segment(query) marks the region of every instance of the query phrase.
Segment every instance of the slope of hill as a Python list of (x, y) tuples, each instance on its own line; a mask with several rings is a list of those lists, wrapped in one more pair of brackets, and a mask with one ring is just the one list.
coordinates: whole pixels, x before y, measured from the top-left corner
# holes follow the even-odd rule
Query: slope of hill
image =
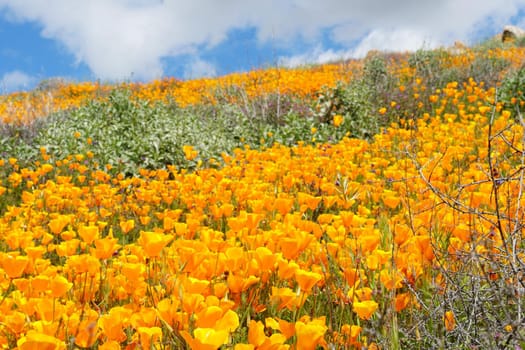
[(475, 46), (402, 54), (371, 53), (365, 60), (289, 70), (275, 68), (207, 80), (180, 81), (168, 80), (143, 84), (43, 84), (39, 90), (0, 97), (0, 285), (3, 293), (0, 303), (0, 344), (3, 348), (96, 349), (143, 348), (166, 349), (428, 349), (517, 348), (525, 346), (524, 291), (525, 246), (523, 241), (525, 156), (525, 123), (522, 116), (525, 50), (512, 44)]

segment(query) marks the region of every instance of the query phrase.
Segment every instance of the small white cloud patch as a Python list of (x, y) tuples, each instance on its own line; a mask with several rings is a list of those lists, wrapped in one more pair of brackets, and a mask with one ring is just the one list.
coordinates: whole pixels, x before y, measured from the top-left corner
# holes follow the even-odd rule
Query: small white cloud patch
[(16, 70), (4, 74), (0, 82), (0, 87), (2, 91), (8, 93), (28, 89), (35, 82), (35, 78), (21, 71)]
[(215, 65), (207, 61), (203, 60), (199, 58), (186, 65), (184, 73), (184, 78), (188, 79), (192, 79), (206, 77), (215, 77), (217, 74)]

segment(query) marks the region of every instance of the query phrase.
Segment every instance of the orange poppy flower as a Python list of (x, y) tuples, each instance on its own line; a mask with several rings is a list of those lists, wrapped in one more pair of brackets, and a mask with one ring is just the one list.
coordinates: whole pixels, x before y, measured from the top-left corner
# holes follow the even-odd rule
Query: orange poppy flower
[(339, 127), (344, 121), (344, 117), (341, 115), (338, 114), (333, 117), (333, 124), (335, 127)]
[(225, 330), (216, 330), (212, 328), (196, 328), (193, 333), (194, 333), (194, 338), (186, 331), (181, 331), (180, 334), (186, 341), (190, 346), (191, 350), (216, 350), (220, 347), (228, 342), (229, 332)]
[(31, 282), (29, 279), (25, 278), (17, 278), (12, 280), (13, 283), (17, 290), (28, 296), (32, 295), (31, 286)]
[(298, 202), (300, 205), (304, 205), (307, 209), (314, 210), (317, 208), (322, 199), (322, 197), (316, 197), (304, 192), (300, 192), (298, 193), (297, 194), (297, 198)]
[(248, 330), (248, 339), (249, 343), (256, 347), (260, 346), (264, 343), (266, 339), (266, 335), (264, 331), (264, 326), (262, 322), (260, 321), (250, 320)]
[(119, 226), (122, 232), (122, 233), (126, 234), (132, 230), (135, 226), (135, 221), (132, 219), (131, 219), (124, 221), (120, 221)]
[(366, 300), (361, 302), (359, 301), (354, 301), (352, 310), (359, 316), (359, 318), (367, 320), (371, 318), (372, 314), (377, 310), (378, 306), (378, 305), (375, 301), (371, 300)]
[(2, 262), (2, 266), (5, 272), (11, 279), (15, 278), (19, 278), (23, 273), (29, 262), (29, 258), (26, 256), (17, 256), (15, 257), (11, 255), (4, 255)]
[(299, 270), (299, 265), (293, 261), (289, 261), (281, 257), (277, 260), (278, 268), (278, 277), (283, 280), (287, 280), (291, 279), (295, 276), (295, 272), (298, 268)]
[(108, 259), (113, 256), (120, 246), (117, 244), (117, 240), (111, 234), (101, 239), (96, 239), (94, 243), (95, 243), (94, 253), (97, 258), (103, 260)]
[(276, 210), (283, 216), (290, 212), (292, 208), (294, 203), (293, 199), (287, 198), (276, 198), (274, 204), (274, 209)]
[(127, 262), (122, 264), (121, 269), (121, 273), (125, 276), (127, 280), (132, 282), (137, 281), (141, 278), (142, 278), (145, 270), (144, 264)]
[(223, 282), (219, 282), (212, 285), (213, 293), (213, 295), (221, 299), (224, 298), (224, 297), (228, 291), (228, 286), (227, 284)]
[(285, 287), (281, 288), (272, 287), (272, 291), (271, 300), (275, 303), (279, 303), (278, 308), (280, 310), (286, 308), (292, 311), (294, 311), (298, 305), (299, 306), (300, 302), (297, 295), (294, 291), (289, 288)]
[(17, 341), (18, 349), (23, 350), (65, 350), (66, 346), (65, 343), (54, 337), (31, 330), (24, 336)]
[(78, 329), (76, 333), (75, 341), (75, 345), (84, 348), (88, 348), (92, 347), (97, 340), (98, 327), (96, 320), (85, 320), (78, 323)]
[(239, 276), (233, 274), (229, 274), (227, 280), (227, 285), (231, 292), (236, 294), (241, 293), (245, 291), (250, 287), (260, 281), (260, 277), (251, 276), (247, 277)]
[(102, 344), (97, 348), (100, 350), (120, 350), (121, 348), (121, 347), (120, 343), (116, 341), (111, 340)]
[(173, 323), (176, 318), (176, 314), (178, 309), (179, 303), (178, 299), (172, 298), (169, 299), (165, 298), (158, 302), (156, 307), (156, 311), (157, 311), (161, 319), (166, 323), (170, 325)]
[(163, 228), (164, 232), (168, 232), (173, 230), (175, 226), (176, 220), (173, 219), (167, 216), (166, 215), (163, 219)]
[(131, 314), (129, 323), (136, 329), (140, 327), (153, 327), (157, 325), (158, 319), (158, 314), (156, 309), (152, 307), (142, 307), (138, 312), (136, 311)]
[(58, 217), (51, 220), (48, 224), (49, 227), (52, 233), (56, 235), (60, 234), (65, 227), (69, 224), (71, 220), (69, 216), (63, 215), (59, 215)]
[(455, 329), (456, 325), (455, 315), (454, 315), (453, 311), (446, 311), (443, 318), (445, 329), (450, 332), (451, 331)]
[(159, 256), (164, 247), (172, 241), (174, 237), (170, 235), (167, 235), (155, 232), (145, 231), (141, 231), (139, 239), (137, 241), (144, 250), (147, 256), (151, 258)]
[(363, 253), (367, 252), (371, 252), (375, 249), (376, 249), (380, 242), (381, 238), (380, 234), (376, 233), (377, 232), (374, 232), (365, 234), (359, 236), (357, 242), (358, 246)]
[(308, 350), (315, 350), (318, 345), (323, 345), (325, 342), (323, 338), (327, 330), (327, 327), (322, 320), (315, 320), (306, 323), (301, 321), (295, 322), (295, 329), (297, 337), (297, 344), (296, 342), (297, 349)]
[(5, 317), (5, 323), (11, 332), (18, 335), (19, 334), (23, 333), (26, 327), (26, 324), (28, 324), (27, 315), (24, 313), (16, 311), (13, 311), (13, 312)]
[(410, 293), (402, 293), (397, 295), (396, 295), (394, 303), (396, 312), (399, 312), (403, 310), (407, 307), (410, 300)]
[(185, 293), (200, 294), (206, 295), (209, 294), (210, 281), (206, 280), (197, 279), (197, 278), (190, 277), (182, 280), (184, 288)]
[(64, 277), (60, 275), (58, 275), (54, 277), (49, 281), (49, 289), (51, 292), (51, 296), (54, 298), (58, 298), (63, 296), (64, 295), (72, 288), (73, 284), (70, 282)]
[(216, 328), (215, 325), (218, 320), (222, 317), (223, 311), (220, 307), (216, 306), (208, 306), (196, 314), (196, 319), (195, 323), (196, 327), (203, 328)]
[(300, 238), (296, 238), (284, 237), (279, 242), (283, 256), (287, 259), (292, 260), (296, 259), (299, 255), (303, 248), (303, 242), (301, 242)]
[(269, 249), (265, 247), (257, 247), (255, 251), (255, 258), (257, 261), (260, 269), (264, 271), (272, 271), (274, 270), (277, 258), (277, 255), (275, 254)]
[(226, 257), (225, 263), (227, 268), (229, 272), (237, 272), (246, 262), (246, 258), (245, 253), (242, 247), (228, 247), (224, 253)]
[(213, 328), (217, 329), (218, 330), (226, 330), (230, 332), (232, 332), (236, 330), (239, 326), (239, 318), (236, 312), (235, 312), (231, 310), (227, 310), (223, 315), (216, 323)]
[(46, 322), (51, 322), (60, 318), (65, 310), (65, 307), (59, 303), (56, 303), (53, 299), (49, 298), (43, 298), (35, 300), (35, 309), (36, 313), (40, 319)]
[(153, 345), (161, 341), (162, 337), (162, 328), (154, 326), (156, 327), (139, 327), (137, 331), (139, 335), (140, 343), (143, 349), (150, 349), (155, 348)]
[(284, 335), (286, 339), (288, 339), (295, 335), (295, 324), (281, 319), (277, 319), (279, 327), (280, 332)]
[(399, 272), (395, 271), (393, 271), (393, 272), (388, 269), (383, 269), (380, 273), (380, 280), (383, 285), (389, 290), (400, 288), (402, 287), (403, 277)]
[(108, 314), (101, 316), (98, 321), (98, 325), (101, 329), (107, 338), (112, 341), (123, 342), (127, 337), (123, 329), (130, 324), (130, 318), (132, 314), (132, 310), (124, 307), (115, 307), (110, 310)]
[(193, 146), (189, 145), (185, 145), (183, 146), (183, 150), (186, 159), (191, 161), (191, 160), (195, 159), (198, 155), (198, 151), (195, 150)]
[(384, 191), (381, 198), (383, 202), (387, 208), (393, 209), (397, 208), (397, 207), (401, 201), (401, 200), (395, 191), (385, 190)]
[(33, 293), (42, 293), (46, 291), (48, 287), (50, 280), (48, 276), (44, 275), (39, 275), (31, 279), (31, 286)]
[(250, 344), (236, 344), (233, 349), (236, 350), (255, 350), (255, 349), (254, 345)]
[(306, 292), (310, 292), (313, 287), (320, 281), (324, 278), (321, 274), (314, 272), (302, 270), (303, 269), (299, 269), (295, 271), (295, 278), (298, 284), (302, 291)]
[(199, 312), (205, 305), (204, 300), (206, 299), (200, 294), (196, 294), (184, 293), (182, 300), (183, 310), (188, 313), (190, 314)]
[(281, 349), (281, 347), (287, 339), (287, 337), (280, 333), (274, 333), (270, 336), (266, 336), (263, 323), (259, 321), (250, 320), (248, 334), (248, 340), (250, 344), (258, 349)]
[(61, 257), (68, 256), (72, 256), (76, 254), (79, 246), (81, 242), (79, 241), (81, 240), (74, 238), (76, 239), (73, 239), (61, 242), (57, 247), (56, 245), (56, 250), (57, 254)]
[(90, 225), (81, 225), (78, 229), (78, 234), (87, 245), (91, 244), (94, 240), (98, 238), (99, 232), (99, 228), (98, 226)]
[(454, 227), (454, 228), (452, 232), (453, 236), (458, 237), (461, 241), (465, 242), (469, 242), (472, 230), (465, 223), (461, 223)]
[(360, 301), (369, 300), (371, 300), (372, 296), (372, 289), (368, 287), (362, 287), (364, 288), (355, 289), (353, 293)]
[(37, 247), (26, 247), (25, 250), (26, 253), (32, 261), (35, 261), (37, 259), (41, 258), (43, 254), (47, 251), (46, 247), (39, 246)]
[(394, 231), (394, 242), (399, 245), (401, 245), (407, 241), (409, 239), (410, 235), (410, 229), (407, 225), (401, 224), (399, 224), (395, 226)]
[(369, 270), (377, 270), (379, 267), (379, 257), (376, 255), (372, 253), (366, 257), (366, 264)]
[(357, 338), (361, 332), (362, 331), (362, 327), (355, 325), (344, 324), (341, 328), (341, 333), (347, 336), (348, 338), (348, 342), (353, 345), (355, 346), (359, 346), (358, 341), (357, 343)]

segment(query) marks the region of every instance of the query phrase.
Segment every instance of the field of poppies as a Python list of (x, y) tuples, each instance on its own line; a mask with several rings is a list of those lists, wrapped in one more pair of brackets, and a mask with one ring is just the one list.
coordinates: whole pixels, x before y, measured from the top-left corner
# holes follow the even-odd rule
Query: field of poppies
[(488, 43), (471, 48), (458, 45), (454, 48), (403, 54), (372, 53), (364, 60), (292, 69), (274, 68), (217, 78), (186, 81), (166, 80), (144, 84), (44, 83), (33, 91), (0, 96), (0, 347), (7, 349), (331, 349), (476, 349), (525, 347), (525, 257), (524, 232), (525, 122), (522, 116), (525, 84), (525, 49), (511, 44)]

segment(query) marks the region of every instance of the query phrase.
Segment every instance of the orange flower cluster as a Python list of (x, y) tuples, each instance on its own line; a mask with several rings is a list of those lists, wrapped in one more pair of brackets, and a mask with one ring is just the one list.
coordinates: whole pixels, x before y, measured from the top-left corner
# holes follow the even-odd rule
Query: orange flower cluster
[[(42, 149), (42, 161), (33, 169), (19, 168), (16, 158), (0, 160), (0, 166), (7, 177), (0, 179), (0, 200), (19, 192), (21, 202), (7, 207), (0, 219), (0, 348), (61, 349), (72, 347), (107, 349), (133, 348), (176, 349), (188, 344), (193, 349), (298, 349), (375, 347), (370, 328), (374, 319), (390, 312), (402, 314), (422, 306), (413, 293), (421, 288), (439, 288), (444, 280), (437, 270), (436, 251), (448, 251), (450, 260), (438, 264), (452, 271), (462, 264), (465, 251), (484, 255), (488, 259), (497, 252), (500, 263), (506, 263), (501, 255), (506, 231), (496, 233), (496, 203), (501, 212), (522, 214), (525, 207), (518, 180), (497, 182), (500, 190), (497, 204), (494, 195), (496, 179), (511, 179), (521, 168), (523, 129), (509, 124), (510, 113), (494, 102), (494, 91), (472, 81), (464, 84), (451, 83), (431, 96), (431, 109), (420, 120), (402, 120), (376, 136), (372, 142), (347, 138), (337, 144), (284, 146), (276, 145), (262, 151), (245, 148), (223, 156), (225, 165), (219, 169), (200, 168), (191, 173), (174, 169), (142, 170), (140, 177), (128, 178), (103, 171), (87, 157), (78, 154), (51, 164)], [(489, 131), (493, 136), (491, 157), (497, 157), (497, 175), (487, 165)], [(283, 91), (294, 90), (292, 79), (301, 79), (299, 74), (287, 76), (280, 70)], [(457, 321), (451, 310), (442, 316), (445, 329), (453, 332)], [(329, 307), (347, 316), (344, 322), (330, 318)], [(303, 83), (296, 92), (309, 93), (316, 88)], [(186, 158), (196, 157), (194, 148), (185, 146)], [(186, 91), (203, 87), (192, 81)], [(254, 95), (266, 81), (254, 83)], [(274, 77), (268, 81), (268, 91), (275, 88)], [(148, 89), (135, 91), (147, 97)], [(261, 77), (255, 72), (242, 77)], [(501, 227), (513, 227), (511, 220)]]
[[(124, 83), (117, 85), (105, 85), (97, 83), (87, 83), (71, 84), (57, 83), (53, 86), (38, 91), (17, 93), (0, 97), (0, 117), (3, 122), (12, 123), (29, 123), (36, 118), (48, 115), (53, 112), (80, 106), (90, 100), (104, 98), (114, 88), (125, 88), (131, 90), (134, 97), (153, 101), (174, 102), (183, 107), (206, 102), (215, 102), (217, 98), (240, 99), (239, 92), (250, 98), (270, 93), (288, 94), (302, 98), (312, 98), (323, 86), (332, 87), (339, 82), (349, 82), (362, 67), (363, 61), (349, 61), (347, 62), (294, 69), (278, 68), (255, 70), (244, 73), (236, 73), (213, 79), (206, 78), (184, 81), (171, 78), (144, 83)], [(415, 69), (409, 67), (407, 54), (392, 56), (388, 63), (389, 70), (403, 82), (416, 81)], [(490, 58), (503, 59), (509, 62), (511, 68), (518, 68), (525, 57), (525, 48), (508, 47), (489, 50), (485, 53)], [(454, 54), (448, 55), (445, 64), (451, 67), (470, 68), (477, 55), (470, 49), (461, 46)]]
[(111, 89), (111, 86), (102, 85), (95, 83), (86, 82), (86, 83), (71, 84), (59, 83), (46, 89), (27, 92), (21, 92), (0, 96), (0, 121), (5, 123), (28, 124), (37, 118), (44, 117), (54, 112), (78, 107), (84, 104), (88, 101), (107, 95)]
[(174, 102), (183, 107), (204, 102), (214, 102), (218, 96), (232, 88), (241, 89), (249, 98), (269, 93), (293, 94), (299, 97), (311, 96), (323, 86), (335, 86), (338, 81), (349, 81), (352, 76), (352, 71), (359, 67), (358, 61), (351, 63), (331, 64), (308, 68), (294, 69), (276, 68), (232, 74), (214, 79), (205, 78), (185, 81), (180, 81), (173, 78), (153, 81), (148, 83), (125, 83), (115, 86), (96, 83), (60, 84), (43, 90), (17, 93), (0, 97), (0, 120), (7, 123), (29, 123), (36, 118), (48, 115), (53, 112), (80, 106), (91, 100), (105, 98), (112, 89), (123, 88), (131, 90), (133, 97), (155, 101)]
[[(23, 189), (22, 204), (9, 207), (0, 219), (0, 285), (2, 289), (0, 345), (6, 348), (65, 348), (66, 344), (104, 349), (139, 346), (146, 348), (176, 347), (186, 341), (193, 349), (217, 349), (227, 343), (238, 349), (288, 349), (292, 338), (299, 349), (311, 349), (331, 343), (349, 347), (365, 345), (368, 339), (361, 335), (369, 320), (386, 307), (400, 313), (419, 305), (406, 286), (416, 289), (431, 280), (440, 283), (434, 272), (436, 231), (450, 236), (447, 249), (453, 253), (475, 245), (478, 251), (488, 254), (502, 244), (489, 220), (479, 222), (444, 205), (436, 192), (488, 212), (494, 206), (484, 150), (490, 112), (485, 106), (494, 96), (472, 81), (462, 87), (452, 83), (436, 98), (434, 116), (418, 121), (417, 129), (393, 126), (370, 142), (347, 139), (333, 145), (284, 147), (277, 145), (264, 151), (245, 149), (223, 157), (226, 164), (222, 169), (199, 169), (193, 173), (170, 170), (142, 171), (140, 178), (115, 177), (82, 162), (81, 155), (32, 169), (18, 169), (16, 159), (2, 162), (2, 166), (12, 170), (2, 187), (4, 195)], [(299, 314), (322, 296), (353, 313), (355, 323), (335, 326), (327, 314), (289, 319), (290, 312)], [(497, 106), (494, 132), (506, 135), (506, 140), (522, 140), (520, 128), (506, 128), (508, 113)], [(519, 188), (510, 181), (502, 194), (512, 196)], [(501, 161), (501, 171), (511, 171), (515, 164)], [(445, 315), (446, 329), (454, 328), (451, 314)], [(509, 143), (501, 142), (494, 151), (503, 154)], [(504, 211), (524, 210), (516, 202)], [(246, 326), (247, 336), (238, 340)], [(513, 202), (501, 197), (502, 205)]]

